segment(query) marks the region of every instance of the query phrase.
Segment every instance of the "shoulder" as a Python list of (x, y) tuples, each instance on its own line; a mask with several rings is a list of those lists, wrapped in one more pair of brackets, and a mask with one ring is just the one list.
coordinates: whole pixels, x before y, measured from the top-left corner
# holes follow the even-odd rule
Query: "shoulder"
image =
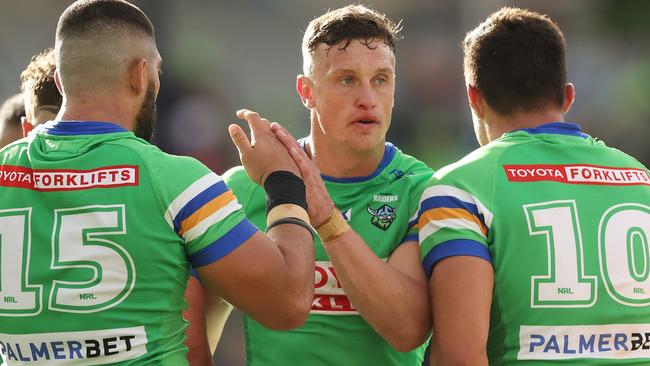
[(390, 171), (396, 170), (400, 170), (406, 175), (433, 174), (434, 170), (418, 159), (401, 151), (400, 149), (389, 143), (387, 143), (387, 147), (395, 150), (394, 154), (393, 161), (388, 167)]
[(506, 143), (500, 141), (496, 141), (477, 149), (468, 154), (457, 162), (450, 164), (438, 170), (434, 175), (437, 180), (450, 182), (455, 181), (462, 181), (467, 179), (474, 180), (480, 180), (484, 181), (494, 176), (495, 170), (499, 167), (499, 162), (503, 156), (512, 146), (512, 144)]
[(138, 139), (131, 139), (124, 142), (122, 145), (131, 150), (140, 157), (144, 166), (148, 168), (149, 172), (154, 176), (162, 178), (166, 180), (184, 180), (184, 178), (192, 180), (212, 172), (208, 167), (195, 158), (188, 156), (175, 155), (164, 152), (155, 146)]
[(24, 138), (12, 142), (5, 146), (0, 149), (0, 161), (3, 165), (7, 160), (11, 160), (16, 157), (27, 153), (28, 139)]
[(242, 166), (235, 166), (224, 173), (223, 178), (227, 185), (235, 195), (240, 203), (245, 207), (248, 212), (254, 200), (257, 201), (265, 202), (265, 195), (262, 187), (251, 180)]
[(254, 183), (247, 174), (243, 166), (236, 166), (227, 170), (223, 175), (224, 179), (229, 186), (246, 186)]

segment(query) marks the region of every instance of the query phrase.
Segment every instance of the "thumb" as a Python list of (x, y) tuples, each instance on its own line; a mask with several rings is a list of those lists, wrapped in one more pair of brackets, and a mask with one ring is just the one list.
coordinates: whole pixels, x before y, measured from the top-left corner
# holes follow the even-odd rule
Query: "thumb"
[(241, 127), (235, 124), (231, 124), (228, 128), (229, 133), (232, 140), (239, 152), (240, 156), (242, 156), (250, 150), (251, 146), (249, 141), (245, 133)]

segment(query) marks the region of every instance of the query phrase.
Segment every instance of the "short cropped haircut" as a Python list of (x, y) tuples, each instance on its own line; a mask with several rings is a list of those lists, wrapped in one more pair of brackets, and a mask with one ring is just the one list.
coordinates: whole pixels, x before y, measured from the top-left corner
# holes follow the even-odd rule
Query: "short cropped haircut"
[(303, 59), (306, 65), (320, 44), (324, 43), (329, 47), (340, 44), (339, 49), (344, 50), (352, 40), (360, 40), (366, 47), (371, 47), (371, 43), (376, 40), (381, 40), (395, 53), (395, 42), (399, 39), (399, 33), (401, 29), (401, 23), (395, 23), (385, 15), (363, 5), (349, 5), (342, 8), (331, 10), (310, 22), (303, 37), (302, 47)]
[(7, 127), (12, 128), (21, 128), (21, 117), (25, 117), (25, 111), (23, 94), (19, 93), (5, 100), (0, 108), (0, 122), (4, 126), (0, 126), (0, 130)]
[(510, 115), (524, 111), (539, 111), (551, 105), (561, 107), (564, 99), (564, 87), (566, 83), (565, 48), (565, 38), (560, 29), (548, 16), (522, 9), (506, 7), (492, 14), (475, 29), (468, 33), (463, 43), (464, 57), (464, 71), (466, 82), (480, 91), (491, 108), (501, 115)]
[(20, 75), (21, 89), (23, 93), (28, 93), (32, 96), (32, 100), (35, 107), (44, 106), (51, 106), (60, 107), (62, 102), (62, 97), (56, 86), (54, 75), (56, 68), (54, 50), (50, 48), (37, 55), (33, 56), (28, 66)]
[(116, 26), (128, 26), (142, 32), (151, 37), (154, 37), (154, 28), (151, 22), (145, 14), (136, 6), (126, 1), (120, 0), (78, 0), (67, 8), (61, 16), (57, 25), (56, 34), (57, 39), (64, 38), (81, 34), (91, 29), (102, 28), (110, 28)]

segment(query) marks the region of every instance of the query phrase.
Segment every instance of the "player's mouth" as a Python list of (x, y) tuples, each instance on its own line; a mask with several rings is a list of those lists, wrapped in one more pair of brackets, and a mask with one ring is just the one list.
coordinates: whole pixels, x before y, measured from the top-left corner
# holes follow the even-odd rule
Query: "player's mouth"
[(366, 117), (365, 116), (355, 120), (351, 123), (352, 125), (357, 127), (366, 129), (381, 125), (380, 124), (380, 122), (375, 118), (370, 116)]

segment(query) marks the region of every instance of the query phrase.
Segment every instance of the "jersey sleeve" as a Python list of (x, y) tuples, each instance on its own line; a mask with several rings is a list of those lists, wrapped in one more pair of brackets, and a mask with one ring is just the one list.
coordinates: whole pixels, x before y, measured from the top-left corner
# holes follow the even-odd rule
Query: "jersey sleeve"
[(418, 241), (419, 239), (418, 235), (419, 231), (418, 221), (419, 203), (423, 191), (427, 186), (430, 179), (433, 173), (433, 170), (425, 166), (422, 170), (407, 177), (407, 178), (411, 180), (413, 185), (409, 193), (409, 198), (408, 202), (409, 206), (409, 220), (407, 230), (405, 235), (401, 242), (402, 243), (413, 241)]
[(492, 214), (480, 200), (468, 191), (446, 183), (444, 179), (440, 180), (433, 179), (429, 187), (424, 190), (420, 202), (417, 220), (421, 258), (425, 272), (430, 276), (434, 266), (438, 261), (451, 256), (472, 256), (482, 258), (491, 262), (491, 258), (488, 248), (488, 234), (492, 221)]
[[(221, 177), (193, 158), (168, 155), (161, 152), (154, 158), (150, 168), (160, 198), (163, 203), (164, 217), (168, 224), (184, 242), (188, 256), (194, 269), (214, 262), (224, 257), (242, 244), (256, 232), (257, 228), (249, 222), (235, 196)], [(161, 155), (167, 156), (161, 162)]]

